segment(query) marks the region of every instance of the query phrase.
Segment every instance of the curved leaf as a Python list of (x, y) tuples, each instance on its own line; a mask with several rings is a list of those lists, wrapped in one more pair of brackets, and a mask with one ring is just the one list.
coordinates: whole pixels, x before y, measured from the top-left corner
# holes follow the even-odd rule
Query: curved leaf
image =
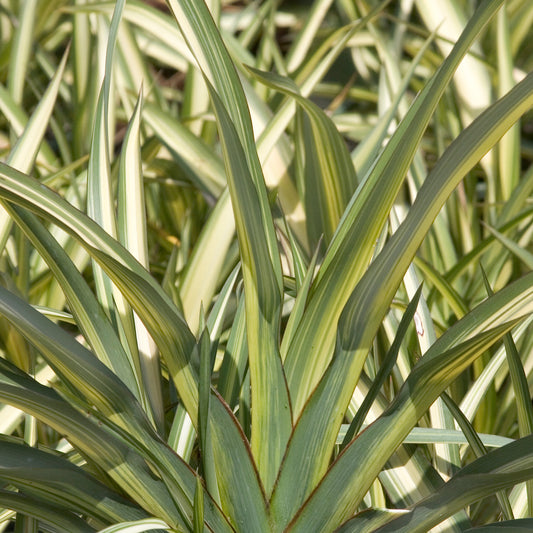
[(304, 194), (310, 246), (315, 249), (322, 235), (326, 246), (330, 243), (341, 217), (356, 186), (356, 174), (351, 158), (343, 139), (331, 119), (315, 104), (302, 96), (296, 84), (289, 78), (247, 67), (254, 77), (267, 86), (293, 98), (306, 113), (303, 124), (299, 120), (298, 135), (296, 142), (296, 152), (300, 151), (303, 164), (302, 172), (305, 186)]
[[(484, 113), (454, 141), (427, 178), (406, 218), (368, 269), (350, 297), (339, 321), (339, 329), (335, 355), (327, 372), (327, 376), (313, 394), (295, 428), (279, 480), (280, 502), (289, 501), (281, 494), (288, 489), (293, 475), (284, 472), (299, 471), (300, 480), (307, 479), (306, 483), (298, 485), (302, 495), (310, 492), (326, 470), (329, 455), (324, 450), (332, 448), (345, 411), (380, 323), (415, 253), (446, 199), (464, 175), (501, 136), (533, 103), (533, 75), (530, 75), (507, 95), (496, 103)], [(302, 468), (301, 457), (305, 457), (306, 467)], [(292, 498), (295, 491), (291, 487)]]
[(111, 432), (94, 420), (91, 413), (83, 414), (73, 408), (54, 391), (38, 383), (0, 359), (0, 398), (4, 402), (17, 407), (47, 424), (64, 436), (86, 457), (108, 475), (128, 494), (149, 513), (162, 517), (171, 524), (184, 523), (174, 504), (171, 496), (162, 482), (156, 479), (143, 458), (134, 451), (126, 447), (124, 443)]
[[(500, 338), (516, 324), (518, 319), (533, 312), (533, 272), (501, 291), (481, 304), (453, 326), (434, 343), (415, 367), (390, 406), (374, 423), (369, 426), (350, 444), (328, 472), (295, 519), (292, 531), (304, 531), (312, 523), (326, 529), (347, 518), (354, 510), (389, 457), (433, 402), (458, 375), (465, 368), (488, 347)], [(339, 381), (338, 369), (341, 365), (334, 363), (343, 359), (339, 356), (333, 363), (310, 403), (325, 396)], [(345, 491), (341, 494), (332, 487), (344, 487)], [(306, 423), (307, 414), (305, 410), (300, 423)]]
[(7, 200), (19, 199), (15, 202), (56, 224), (68, 232), (98, 261), (107, 274), (120, 289), (146, 325), (157, 344), (169, 367), (181, 398), (194, 423), (197, 411), (197, 379), (189, 363), (189, 358), (194, 346), (194, 338), (175, 305), (147, 271), (137, 261), (134, 257), (96, 223), (56, 194), (36, 181), (0, 162), (0, 188), (5, 192), (11, 188), (11, 193), (4, 194), (0, 192), (0, 196)]
[[(279, 353), (279, 330), (281, 314), (282, 278), (278, 247), (263, 175), (256, 148), (250, 116), (244, 92), (233, 63), (207, 7), (203, 1), (195, 0), (187, 3), (170, 0), (169, 5), (198, 64), (206, 79), (214, 107), (221, 140), (239, 242), (244, 283), (252, 401), (252, 451), (267, 492), (271, 491), (291, 429), (290, 404)], [(270, 446), (262, 445), (266, 438)]]
[(301, 413), (304, 404), (331, 360), (337, 321), (351, 293), (367, 268), (373, 253), (375, 244), (385, 222), (426, 127), (442, 95), (460, 62), (475, 38), (502, 4), (502, 0), (491, 0), (481, 5), (447, 58), (436, 73), (424, 87), (398, 127), (380, 156), (353, 196), (342, 218), (311, 290), (311, 297), (301, 325), (287, 354), (285, 365), (295, 416)]
[(0, 478), (22, 490), (25, 494), (40, 497), (52, 504), (67, 508), (74, 512), (86, 515), (102, 524), (111, 523), (118, 521), (134, 520), (144, 518), (147, 514), (98, 481), (83, 470), (60, 457), (22, 444), (0, 439)]
[(77, 533), (94, 533), (95, 529), (89, 525), (77, 515), (70, 513), (63, 508), (47, 504), (41, 500), (27, 496), (22, 494), (0, 489), (0, 501), (2, 506), (38, 520), (42, 529), (51, 533), (58, 531), (62, 532)]
[(486, 455), (474, 461), (462, 469), (441, 488), (428, 498), (418, 503), (408, 512), (394, 519), (387, 524), (375, 530), (378, 533), (394, 532), (401, 533), (424, 533), (442, 521), (464, 507), (495, 492), (533, 478), (533, 456), (532, 452), (533, 436), (529, 436), (518, 440)]

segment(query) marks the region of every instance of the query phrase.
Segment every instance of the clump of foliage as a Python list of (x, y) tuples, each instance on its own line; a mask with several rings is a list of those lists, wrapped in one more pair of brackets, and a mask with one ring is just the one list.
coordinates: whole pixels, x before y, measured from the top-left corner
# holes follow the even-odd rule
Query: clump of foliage
[(532, 149), (531, 3), (513, 0), (380, 2), (315, 0), (312, 4), (207, 0), (130, 1), (0, 0), (0, 144), (3, 156), (0, 165), (0, 403), (0, 529), (21, 532), (167, 531), (270, 532), (485, 531), (496, 521), (533, 528), (533, 412), (530, 396), (533, 356)]

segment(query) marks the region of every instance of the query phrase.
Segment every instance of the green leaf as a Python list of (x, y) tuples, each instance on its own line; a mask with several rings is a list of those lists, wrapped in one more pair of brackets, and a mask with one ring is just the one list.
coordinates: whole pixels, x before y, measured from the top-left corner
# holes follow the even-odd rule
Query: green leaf
[(197, 477), (197, 484), (195, 493), (194, 510), (193, 533), (203, 533), (204, 529), (204, 518), (203, 495), (203, 491), (201, 479), (200, 477)]
[(128, 388), (107, 368), (69, 334), (35, 310), (29, 305), (4, 288), (0, 287), (0, 313), (16, 326), (19, 331), (35, 346), (39, 349), (55, 372), (79, 392), (83, 394), (90, 403), (95, 405), (117, 423), (128, 430), (133, 422), (141, 427), (147, 424), (144, 413)]
[(238, 402), (240, 390), (243, 384), (248, 361), (247, 360), (246, 331), (245, 317), (244, 298), (240, 298), (234, 317), (223, 360), (220, 370), (217, 390), (229, 406), (233, 408)]
[(2, 438), (0, 442), (0, 478), (22, 490), (25, 494), (45, 500), (49, 503), (89, 517), (103, 525), (114, 522), (139, 519), (147, 516), (144, 512), (79, 468), (61, 457)]
[(200, 326), (204, 327), (197, 345), (200, 361), (199, 384), (198, 431), (198, 443), (201, 462), (201, 473), (206, 484), (206, 488), (215, 500), (220, 504), (214, 461), (211, 434), (211, 426), (209, 425), (210, 413), (210, 390), (214, 359), (213, 356), (217, 346), (212, 346), (210, 341), (209, 332), (202, 322)]
[[(255, 216), (257, 201), (251, 183), (246, 180), (247, 171), (243, 166), (242, 149), (223, 106), (214, 91), (210, 90), (219, 123), (228, 175), (234, 205), (239, 205), (243, 208), (235, 211), (236, 224), (241, 250), (241, 262), (245, 287), (246, 324), (248, 339), (248, 348), (252, 387), (252, 403), (255, 407), (252, 416), (252, 447), (262, 481), (268, 492), (273, 485), (290, 431), (290, 406), (278, 346), (280, 302), (280, 294), (268, 255), (262, 235), (263, 231)], [(265, 438), (269, 443), (268, 448), (263, 445)], [(270, 400), (265, 406), (265, 397)]]
[(219, 338), (223, 329), (225, 316), (228, 312), (228, 308), (234, 287), (240, 272), (240, 265), (238, 264), (232, 271), (227, 278), (222, 288), (219, 293), (206, 321), (207, 328), (210, 333), (210, 338), (213, 343)]
[[(109, 130), (110, 88), (112, 72), (112, 62), (119, 22), (125, 1), (121, 0), (116, 3), (110, 28), (110, 34), (107, 44), (104, 78), (101, 87), (97, 105), (92, 136), (87, 173), (87, 214), (112, 236), (117, 237), (117, 229), (111, 175), (111, 161), (109, 151)], [(118, 332), (118, 322), (112, 297), (113, 289), (101, 270), (97, 268), (95, 272), (96, 290), (102, 305), (113, 321)]]
[(264, 532), (271, 531), (267, 502), (258, 470), (254, 462), (249, 444), (237, 420), (229, 408), (223, 401), (216, 391), (212, 391), (210, 404), (211, 408), (211, 434), (213, 441), (213, 448), (218, 451), (215, 456), (215, 462), (216, 474), (218, 482), (222, 508), (230, 518), (233, 526), (238, 531), (247, 532), (251, 531)]
[(76, 319), (77, 323), (96, 356), (113, 371), (139, 400), (141, 393), (129, 360), (114, 330), (83, 277), (76, 268), (64, 250), (34, 215), (17, 206), (7, 204), (8, 211), (15, 221), (23, 230), (50, 268), (65, 294), (71, 311)]
[(533, 459), (531, 451), (533, 440), (532, 435), (518, 440), (486, 455), (474, 461), (462, 469), (448, 482), (444, 486), (429, 497), (414, 506), (409, 511), (376, 530), (376, 532), (423, 533), (430, 529), (465, 506), (493, 493), (497, 490), (501, 490), (527, 480), (533, 478)]
[[(354, 511), (378, 472), (396, 448), (437, 397), (458, 375), (465, 368), (489, 346), (504, 335), (521, 318), (533, 312), (533, 274), (529, 274), (488, 299), (447, 330), (431, 347), (415, 367), (387, 411), (357, 437), (339, 458), (323, 479), (294, 522), (294, 531), (304, 531), (311, 522), (322, 527), (348, 518), (347, 514)], [(335, 362), (343, 360), (339, 353), (309, 404), (325, 399), (345, 373), (337, 374), (342, 365)], [(334, 500), (325, 496), (333, 485), (347, 489), (341, 494), (336, 490)], [(299, 423), (306, 424), (308, 415), (306, 409)]]
[[(315, 389), (295, 427), (272, 500), (273, 514), (279, 505), (283, 523), (291, 518), (325, 473), (338, 430), (378, 328), (416, 251), (448, 196), (464, 175), (533, 102), (533, 75), (484, 113), (451, 145), (426, 180), (405, 220), (364, 274), (351, 295), (339, 320), (337, 342), (334, 356), (326, 373), (328, 377)], [(332, 305), (336, 308), (346, 300), (335, 291), (345, 285), (346, 278), (359, 268), (362, 276), (363, 265), (354, 266), (348, 259), (356, 251), (360, 258), (361, 246), (354, 246), (352, 239), (363, 238), (371, 251), (374, 244), (366, 240), (375, 230), (369, 223), (384, 197), (382, 185), (375, 184), (370, 196), (365, 196), (366, 184), (372, 184), (369, 177), (348, 208), (337, 233), (342, 247), (337, 252), (334, 238), (318, 275), (327, 267), (330, 273), (315, 281), (307, 311), (287, 355), (286, 366), (289, 383), (291, 374), (303, 389), (291, 389), (303, 400), (304, 391), (311, 390), (313, 380), (310, 375), (318, 376), (318, 356), (326, 363), (324, 342), (330, 334), (324, 316), (331, 319)], [(388, 144), (374, 170), (387, 161), (393, 166), (382, 169), (392, 179), (397, 178), (398, 167), (403, 165), (403, 148), (391, 153), (387, 150), (396, 143), (411, 145), (412, 137), (403, 137), (413, 128), (419, 135), (416, 102), (421, 106), (420, 113), (428, 119), (429, 103), (420, 103), (426, 96), (431, 102), (445, 87), (438, 87), (453, 71), (446, 62), (436, 76), (425, 88)], [(496, 5), (489, 1), (481, 7), (482, 12), (462, 38), (481, 29), (477, 24), (494, 12)], [(297, 496), (292, 481), (297, 471), (300, 482)], [(293, 358), (295, 353), (306, 358), (298, 363)], [(461, 39), (454, 50), (465, 50)], [(355, 226), (348, 223), (352, 216), (357, 215)], [(302, 366), (298, 374), (294, 374), (296, 367), (290, 364)], [(360, 212), (352, 213), (353, 206), (359, 206)], [(348, 226), (351, 230), (341, 237)], [(331, 262), (336, 255), (339, 262)]]
[[(140, 128), (143, 97), (141, 91), (132, 116), (125, 134), (119, 168), (118, 199), (118, 230), (120, 241), (145, 268), (149, 269), (147, 228), (146, 227), (146, 211), (140, 149)], [(121, 295), (122, 306), (129, 319), (133, 318), (134, 323), (129, 325), (132, 329), (128, 354), (131, 354), (131, 365), (135, 372), (136, 378), (143, 393), (142, 398), (146, 411), (154, 417), (156, 426), (161, 432), (164, 427), (164, 410), (162, 392), (159, 353), (148, 331), (137, 315), (131, 316), (129, 306)]]
[[(495, 248), (495, 242), (498, 242), (495, 236), (491, 234), (486, 237), (471, 250), (458, 260), (458, 262), (445, 274), (445, 278), (448, 283), (452, 283), (473, 264), (485, 252)], [(520, 224), (522, 220), (529, 220), (533, 212), (533, 208), (521, 210), (518, 215), (514, 216), (509, 220), (504, 223), (498, 228), (500, 232), (504, 232), (515, 227)], [(518, 211), (520, 209), (521, 201), (517, 201), (518, 206), (515, 205)], [(502, 216), (503, 221), (508, 218)], [(511, 201), (509, 201), (506, 206), (510, 205)], [(531, 183), (533, 187), (533, 179), (532, 178)], [(532, 170), (531, 177), (533, 178), (533, 174)], [(519, 190), (516, 188), (515, 193)], [(520, 197), (523, 195), (517, 195)]]
[(320, 238), (324, 235), (324, 245), (329, 245), (341, 217), (356, 186), (355, 170), (344, 141), (330, 118), (315, 104), (302, 96), (298, 87), (291, 79), (274, 74), (260, 71), (251, 67), (246, 67), (255, 77), (264, 84), (293, 98), (306, 114), (306, 118), (296, 123), (301, 125), (297, 132), (297, 151), (301, 150), (300, 159), (304, 161), (302, 171), (305, 181), (305, 202), (308, 224), (310, 247), (315, 249)]
[(414, 296), (409, 303), (405, 312), (399, 325), (393, 342), (377, 374), (372, 383), (371, 389), (366, 395), (362, 403), (352, 421), (346, 433), (342, 442), (342, 448), (348, 445), (355, 435), (358, 434), (369, 411), (371, 406), (386, 380), (389, 376), (396, 362), (399, 350), (402, 343), (407, 332), (408, 327), (412, 321), (416, 311), (422, 292), (422, 286), (420, 286)]
[[(66, 382), (82, 391), (114, 422), (121, 425), (123, 429), (121, 435), (142, 454), (154, 462), (171, 490), (174, 500), (187, 518), (192, 517), (192, 506), (194, 491), (194, 476), (189, 469), (156, 435), (139, 405), (126, 387), (101, 363), (87, 350), (60, 328), (46, 319), (31, 307), (0, 287), (0, 311), (11, 320), (27, 338), (43, 352), (58, 374), (66, 378)], [(220, 516), (219, 511), (209, 498), (206, 513), (208, 522), (223, 530), (228, 527), (224, 518)]]
[(355, 149), (352, 155), (352, 159), (359, 176), (363, 176), (367, 175), (378, 156), (379, 152), (381, 151), (389, 130), (394, 121), (401, 103), (405, 100), (407, 89), (414, 76), (417, 67), (423, 59), (426, 52), (435, 39), (435, 32), (428, 37), (420, 49), (411, 63), (401, 82), (396, 88), (396, 93), (391, 102), (387, 110), (378, 119), (378, 123), (373, 127), (371, 131), (360, 143)]
[[(324, 77), (343, 51), (347, 47), (349, 40), (371, 20), (381, 13), (390, 0), (384, 0), (365, 16), (354, 22), (333, 32), (324, 41), (299, 70), (295, 77), (296, 84), (300, 87), (301, 94), (305, 97), (309, 97), (316, 86)], [(287, 99), (276, 111), (271, 120), (257, 140), (257, 147), (261, 162), (264, 162), (292, 119), (296, 111), (296, 105), (292, 99)]]
[(310, 393), (316, 385), (331, 359), (337, 320), (352, 291), (366, 270), (373, 253), (375, 244), (385, 222), (426, 127), (440, 99), (461, 59), (467, 52), (472, 42), (501, 5), (501, 0), (492, 0), (482, 4), (448, 57), (428, 83), (423, 88), (378, 159), (353, 196), (342, 218), (311, 291), (311, 298), (300, 328), (287, 354), (285, 366), (295, 417), (300, 413)]
[(40, 527), (45, 531), (53, 532), (58, 531), (76, 533), (94, 533), (94, 529), (78, 516), (65, 510), (64, 508), (55, 506), (44, 501), (21, 494), (2, 489), (0, 489), (0, 500), (4, 508), (10, 509), (27, 516), (32, 517), (40, 522)]
[(312, 4), (310, 11), (304, 25), (296, 37), (287, 55), (287, 70), (291, 72), (297, 69), (305, 58), (314, 39), (316, 33), (328, 11), (332, 3), (332, 0), (315, 0)]
[[(504, 343), (512, 386), (516, 403), (519, 436), (523, 437), (533, 433), (533, 411), (530, 398), (528, 381), (523, 364), (511, 334), (507, 334), (504, 338)], [(533, 484), (530, 480), (526, 485), (528, 505), (528, 512), (533, 512)], [(485, 287), (489, 296), (493, 295), (493, 291), (484, 271), (482, 269)]]
[[(107, 40), (103, 78), (96, 109), (87, 172), (87, 214), (101, 226), (111, 236), (117, 239), (118, 233), (117, 218), (115, 208), (114, 183), (111, 175), (110, 136), (115, 134), (110, 129), (114, 115), (114, 100), (111, 94), (111, 87), (113, 72), (113, 58), (121, 19), (126, 0), (121, 0), (115, 3)], [(137, 341), (133, 314), (123, 295), (111, 281), (98, 264), (93, 260), (93, 272), (97, 297), (110, 319), (132, 361), (132, 365), (141, 381)], [(158, 395), (154, 394), (155, 417), (161, 427), (162, 407), (157, 401)], [(153, 365), (146, 364), (147, 381), (152, 387), (155, 380)], [(123, 158), (122, 167), (126, 163)]]
[[(464, 434), (476, 457), (480, 457), (486, 454), (487, 450), (481, 436), (477, 434), (473, 427), (468, 419), (448, 394), (445, 391), (441, 396), (442, 399)], [(502, 511), (504, 517), (509, 519), (513, 518), (513, 511), (507, 495), (505, 491), (500, 491), (497, 495)]]
[[(162, 46), (157, 47), (159, 53), (165, 52), (164, 59), (170, 58), (176, 68), (185, 70), (187, 63), (193, 59), (181, 33), (180, 33), (171, 17), (160, 10), (138, 0), (128, 0), (123, 13), (125, 20), (137, 26), (143, 30), (143, 34), (148, 36), (155, 44), (159, 44)], [(111, 14), (114, 7), (114, 2), (107, 2), (103, 3), (97, 3), (83, 4), (72, 7), (64, 7), (78, 13), (87, 12), (92, 13), (93, 12)]]
[[(520, 178), (520, 126), (517, 124), (511, 128), (509, 132), (501, 139), (498, 148), (499, 178), (500, 186), (499, 197), (504, 201), (510, 198), (513, 190), (515, 190)], [(508, 8), (507, 6), (499, 11), (497, 21), (497, 43), (498, 65), (499, 76), (498, 77), (498, 95), (502, 96), (512, 88), (515, 83), (513, 73), (514, 68), (511, 47), (510, 25), (508, 15)]]
[(421, 272), (425, 280), (428, 280), (445, 300), (451, 308), (458, 319), (462, 318), (468, 311), (464, 301), (451, 284), (447, 281), (446, 277), (441, 275), (428, 263), (415, 255), (413, 262)]
[(2, 401), (19, 408), (42, 421), (60, 433), (92, 463), (97, 466), (98, 470), (107, 474), (132, 498), (149, 513), (162, 517), (170, 524), (184, 523), (174, 504), (171, 496), (162, 482), (156, 479), (144, 459), (133, 450), (126, 447), (122, 440), (95, 420), (90, 411), (84, 414), (73, 408), (54, 391), (38, 383), (4, 361), (0, 359), (0, 397)]
[(71, 234), (100, 264), (107, 274), (121, 290), (136, 312), (146, 325), (157, 344), (169, 367), (179, 393), (194, 423), (196, 422), (197, 404), (197, 379), (189, 364), (189, 357), (194, 346), (194, 338), (179, 312), (168, 296), (143, 267), (114, 239), (97, 224), (49, 189), (0, 162), (0, 189), (6, 192), (5, 186), (9, 183), (14, 187), (10, 190), (14, 195), (0, 193), (4, 199), (13, 200), (17, 197), (18, 203), (53, 222)]
[[(198, 0), (186, 3), (171, 0), (169, 4), (196, 60), (205, 77), (214, 107), (221, 140), (239, 243), (244, 283), (249, 360), (252, 386), (252, 451), (267, 493), (272, 489), (291, 429), (290, 405), (280, 358), (278, 340), (281, 309), (282, 278), (278, 247), (264, 180), (255, 145), (250, 117), (244, 93), (231, 58), (204, 2)], [(267, 447), (263, 445), (265, 438), (271, 444)], [(265, 397), (270, 400), (265, 406)]]
[[(98, 366), (98, 361), (85, 354), (86, 350), (72, 340), (70, 336), (52, 324), (42, 322), (44, 318), (33, 315), (37, 312), (30, 308), (31, 312), (27, 310), (19, 314), (25, 326), (21, 326), (25, 334), (35, 331), (33, 339), (43, 351), (49, 347), (48, 354), (56, 358), (62, 354), (70, 359), (69, 366), (65, 370), (73, 381), (100, 403), (103, 408), (113, 409), (111, 401), (116, 406), (122, 405), (123, 411), (127, 415), (136, 405), (119, 384), (118, 380)], [(216, 397), (212, 409), (217, 409), (214, 416), (210, 418), (214, 442), (224, 442), (216, 449), (220, 452), (215, 456), (216, 460), (217, 476), (230, 477), (232, 482), (225, 486), (233, 487), (243, 483), (248, 487), (247, 492), (258, 506), (252, 520), (261, 520), (266, 523), (266, 505), (259, 480), (251, 457), (243, 456), (241, 449), (243, 443), (242, 432), (232, 433), (235, 420), (225, 420), (230, 413), (224, 408), (220, 408), (221, 401)], [(150, 427), (134, 416), (126, 416), (125, 430), (134, 431), (140, 440), (136, 445), (140, 452), (147, 455), (161, 468), (160, 473), (165, 479), (184, 512), (192, 517), (192, 504), (194, 496), (194, 478), (170, 452), (168, 448), (160, 444), (150, 432)], [(145, 303), (136, 310), (145, 320), (147, 314), (146, 295), (153, 284), (152, 278), (148, 277), (142, 269), (135, 267), (137, 271), (142, 274), (138, 276), (116, 260), (105, 254), (106, 245), (97, 250), (90, 248), (98, 259), (106, 258), (106, 264), (119, 286), (128, 278), (135, 280), (134, 287), (138, 287), (134, 295)], [(243, 499), (231, 490), (226, 496), (234, 516), (240, 521), (248, 514), (247, 499)], [(228, 527), (213, 506), (212, 500), (205, 498), (206, 520), (222, 531)], [(157, 307), (150, 318), (150, 324), (157, 324), (159, 328), (164, 328), (161, 318), (163, 309)], [(84, 223), (103, 239), (102, 244), (106, 242), (113, 243), (106, 234), (101, 234), (97, 226), (93, 227), (89, 220), (85, 219)], [(76, 352), (83, 362), (84, 368), (72, 366), (72, 357)], [(52, 337), (56, 336), (61, 342), (57, 345), (50, 341), (49, 334), (42, 333), (53, 329)], [(94, 385), (94, 390), (79, 382), (82, 376)], [(114, 254), (119, 244), (114, 244), (108, 251)], [(42, 332), (37, 334), (35, 323), (41, 324)], [(65, 214), (74, 208), (64, 204)], [(164, 342), (168, 343), (168, 328), (165, 332)], [(250, 468), (244, 468), (245, 463), (243, 457), (250, 463)], [(83, 219), (83, 215), (79, 214), (75, 219), (79, 222)], [(228, 460), (233, 465), (229, 468), (224, 468)], [(132, 287), (128, 285), (127, 293), (132, 294)], [(236, 455), (226, 454), (228, 448)], [(13, 306), (17, 306), (17, 300), (13, 300)], [(73, 353), (67, 353), (70, 347)], [(128, 258), (127, 253), (121, 256)], [(10, 311), (4, 307), (5, 313)], [(252, 483), (256, 486), (254, 491)], [(10, 303), (13, 297), (9, 297)]]
[[(244, 282), (248, 347), (252, 386), (252, 403), (255, 407), (252, 412), (252, 446), (263, 481), (269, 492), (273, 484), (290, 431), (290, 406), (279, 351), (278, 343), (281, 300), (279, 282), (271, 263), (264, 235), (267, 230), (260, 224), (256, 214), (261, 208), (259, 198), (255, 195), (253, 183), (247, 180), (248, 171), (243, 165), (245, 158), (231, 122), (215, 92), (211, 91), (221, 135), (231, 192), (241, 253), (241, 259)], [(270, 444), (267, 448), (261, 443), (267, 438)], [(270, 399), (269, 404), (265, 405), (265, 397)]]
[(16, 103), (20, 103), (22, 100), (27, 70), (34, 38), (34, 28), (38, 3), (37, 0), (29, 0), (20, 4), (20, 9), (18, 23), (15, 28), (15, 33), (11, 49), (11, 55), (9, 63), (8, 82), (9, 91)]
[(301, 285), (298, 290), (297, 296), (292, 310), (286, 325), (280, 350), (282, 355), (286, 353), (287, 349), (291, 342), (300, 322), (305, 310), (310, 288), (315, 275), (315, 268), (317, 263), (319, 252), (318, 246), (310, 262)]

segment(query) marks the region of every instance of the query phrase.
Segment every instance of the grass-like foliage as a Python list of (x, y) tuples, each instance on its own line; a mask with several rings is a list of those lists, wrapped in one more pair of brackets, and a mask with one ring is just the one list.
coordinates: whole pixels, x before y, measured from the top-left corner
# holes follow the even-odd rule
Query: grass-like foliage
[(533, 252), (532, 34), (533, 3), (520, 0), (311, 1), (141, 0), (0, 0), (0, 531), (65, 533), (166, 531), (267, 533), (491, 531), (495, 526), (533, 528)]

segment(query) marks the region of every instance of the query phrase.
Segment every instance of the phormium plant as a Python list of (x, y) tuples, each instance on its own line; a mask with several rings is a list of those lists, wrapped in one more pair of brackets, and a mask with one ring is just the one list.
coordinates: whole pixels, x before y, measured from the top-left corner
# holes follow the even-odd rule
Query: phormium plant
[(233, 2), (194, 0), (92, 2), (83, 0), (0, 0), (1, 213), (0, 362), (0, 528), (22, 532), (165, 531), (262, 532), (402, 532), (491, 530), (490, 523), (533, 528), (533, 412), (529, 391), (533, 358), (533, 297), (531, 128), (519, 125), (533, 105), (530, 44), (533, 4), (514, 0), (382, 2), (314, 0), (309, 10), (290, 2)]

